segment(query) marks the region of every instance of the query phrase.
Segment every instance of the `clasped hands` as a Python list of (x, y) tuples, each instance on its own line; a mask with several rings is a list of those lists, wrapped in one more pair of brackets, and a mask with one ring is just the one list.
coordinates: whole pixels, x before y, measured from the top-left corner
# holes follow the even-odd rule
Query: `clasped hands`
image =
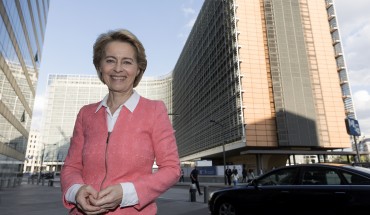
[(110, 210), (114, 209), (119, 206), (122, 201), (122, 197), (123, 193), (122, 188), (120, 184), (109, 186), (99, 192), (95, 190), (92, 186), (88, 185), (83, 185), (78, 191), (76, 195), (76, 204), (78, 208), (88, 215), (100, 214), (108, 212)]

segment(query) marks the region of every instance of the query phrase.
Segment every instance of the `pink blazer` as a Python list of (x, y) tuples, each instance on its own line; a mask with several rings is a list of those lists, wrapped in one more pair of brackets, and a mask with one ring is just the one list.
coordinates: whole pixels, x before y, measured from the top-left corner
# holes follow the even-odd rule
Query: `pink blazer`
[[(131, 207), (119, 208), (108, 214), (138, 214), (153, 215), (157, 213), (157, 207), (154, 200), (177, 182), (180, 176), (180, 164), (174, 132), (164, 102), (141, 98), (135, 110), (131, 112), (124, 106), (121, 111), (114, 128), (110, 135), (107, 144), (108, 134), (105, 107), (94, 113), (101, 102), (83, 106), (77, 116), (69, 150), (61, 172), (61, 187), (63, 195), (63, 202), (66, 208), (71, 209), (69, 214), (81, 214), (74, 205), (67, 202), (64, 197), (68, 189), (74, 184), (89, 184), (99, 191), (107, 186), (124, 182), (133, 182), (140, 203)], [(152, 167), (154, 160), (158, 166), (158, 172), (152, 173)]]

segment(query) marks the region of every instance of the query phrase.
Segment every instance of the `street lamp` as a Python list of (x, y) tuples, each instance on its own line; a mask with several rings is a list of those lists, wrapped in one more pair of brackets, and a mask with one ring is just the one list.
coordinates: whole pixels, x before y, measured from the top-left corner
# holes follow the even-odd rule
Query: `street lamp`
[(227, 185), (226, 174), (225, 175), (226, 169), (226, 162), (225, 147), (226, 138), (225, 127), (223, 124), (216, 121), (212, 119), (211, 118), (210, 122), (215, 124), (221, 127), (224, 131), (223, 130), (224, 134), (224, 140), (222, 145), (223, 149), (223, 158), (224, 174), (224, 181), (225, 185)]

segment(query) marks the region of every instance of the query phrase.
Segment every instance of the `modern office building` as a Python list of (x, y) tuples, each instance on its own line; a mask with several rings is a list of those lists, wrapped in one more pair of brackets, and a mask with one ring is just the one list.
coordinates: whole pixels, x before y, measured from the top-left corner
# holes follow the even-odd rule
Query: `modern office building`
[(171, 120), (172, 120), (174, 116), (175, 118), (177, 114), (172, 112), (173, 103), (172, 102), (172, 73), (170, 73), (165, 75), (157, 77), (148, 77), (144, 76), (139, 84), (135, 89), (140, 95), (147, 98), (156, 100), (160, 100), (164, 102), (167, 108)]
[(325, 160), (328, 154), (345, 154), (352, 156), (353, 152), (336, 152), (335, 149), (346, 149), (351, 147), (350, 138), (346, 131), (345, 117), (355, 118), (350, 89), (333, 2), (329, 0), (205, 0), (200, 12), (173, 72), (173, 111), (180, 115), (173, 120), (176, 133), (181, 161), (201, 159), (213, 160), (217, 166), (227, 163), (242, 164), (259, 169), (268, 170), (275, 166), (285, 165), (291, 155), (318, 155), (320, 160)]
[(141, 96), (152, 99), (157, 100), (162, 100), (165, 104), (168, 110), (172, 110), (172, 73), (170, 73), (165, 75), (157, 77), (150, 77), (144, 76), (137, 87), (135, 89)]
[(33, 130), (31, 129), (30, 133), (29, 131), (29, 136), (27, 146), (27, 150), (25, 156), (25, 160), (23, 170), (24, 173), (35, 174), (33, 173), (38, 173), (41, 168), (42, 170), (41, 166), (43, 165), (41, 161), (43, 149), (43, 145), (41, 144), (40, 143), (41, 136), (39, 131), (37, 130)]
[[(42, 139), (39, 144), (43, 145), (44, 149), (43, 158), (44, 171), (60, 171), (62, 165), (68, 150), (70, 142), (70, 138), (72, 135), (75, 121), (80, 108), (84, 105), (101, 101), (108, 92), (107, 86), (100, 81), (96, 75), (80, 75), (66, 74), (62, 75), (52, 74), (48, 76), (47, 97), (47, 102), (43, 119)], [(171, 109), (172, 101), (171, 92), (171, 74), (160, 77), (143, 77), (140, 83), (135, 90), (141, 95), (147, 98), (161, 100), (166, 104), (167, 108)]]
[(0, 88), (0, 178), (1, 186), (10, 186), (14, 181), (18, 173), (22, 172), (27, 143), (29, 136), (31, 120), (40, 63), (42, 58), (42, 50), (47, 21), (49, 6), (49, 0), (29, 1), (24, 1), (2, 0), (0, 3), (0, 79), (1, 83)]
[(81, 107), (87, 104), (100, 101), (107, 93), (107, 87), (98, 79), (96, 75), (51, 74), (49, 74), (48, 79), (45, 111), (42, 116), (43, 120), (42, 125), (42, 141), (41, 143), (45, 145), (45, 150), (43, 158), (43, 162), (45, 166), (45, 170), (52, 171), (60, 171), (62, 165), (68, 150), (71, 136), (72, 136), (74, 125), (77, 115)]

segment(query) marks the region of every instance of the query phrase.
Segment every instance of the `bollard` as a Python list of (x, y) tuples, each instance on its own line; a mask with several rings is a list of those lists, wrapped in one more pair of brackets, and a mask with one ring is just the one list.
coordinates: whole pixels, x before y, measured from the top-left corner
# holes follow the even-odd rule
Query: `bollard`
[(196, 188), (195, 184), (191, 184), (190, 186), (189, 193), (190, 198), (190, 202), (196, 202)]
[(45, 182), (45, 178), (42, 178), (42, 186), (44, 186)]
[(203, 191), (204, 197), (204, 203), (208, 203), (208, 195), (209, 197), (208, 192), (208, 186), (205, 186), (204, 189), (204, 193)]

